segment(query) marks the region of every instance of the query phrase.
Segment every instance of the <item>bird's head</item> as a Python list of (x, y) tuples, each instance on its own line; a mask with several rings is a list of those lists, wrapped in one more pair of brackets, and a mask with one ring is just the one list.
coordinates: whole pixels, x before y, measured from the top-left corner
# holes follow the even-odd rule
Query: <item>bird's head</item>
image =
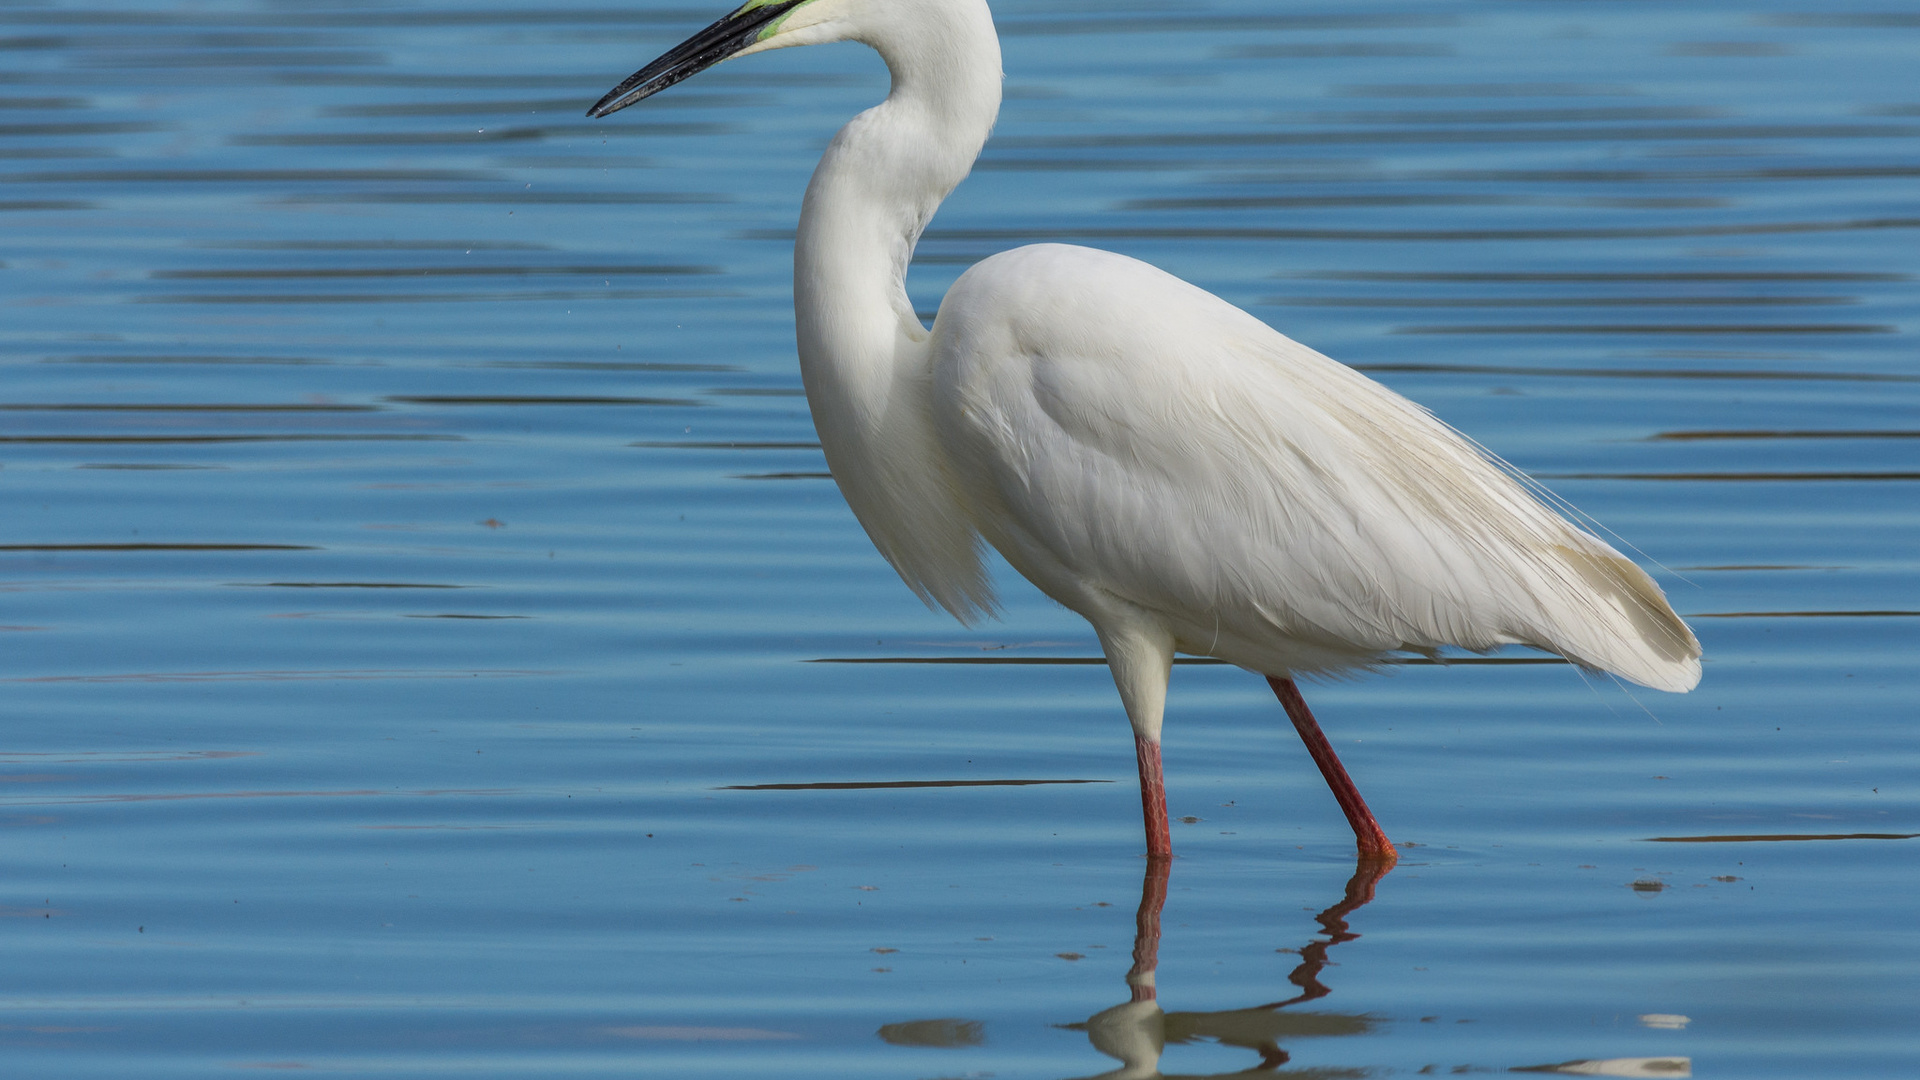
[(845, 40), (856, 35), (861, 10), (874, 6), (874, 0), (749, 0), (650, 63), (616, 86), (587, 112), (589, 117), (601, 118), (640, 101), (730, 57), (788, 47)]

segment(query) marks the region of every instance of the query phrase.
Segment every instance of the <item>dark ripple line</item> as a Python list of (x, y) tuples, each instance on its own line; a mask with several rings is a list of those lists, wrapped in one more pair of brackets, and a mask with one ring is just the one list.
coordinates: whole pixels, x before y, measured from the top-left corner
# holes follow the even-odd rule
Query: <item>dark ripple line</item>
[(572, 138), (590, 135), (618, 135), (628, 137), (673, 136), (705, 136), (729, 134), (736, 132), (734, 125), (715, 123), (626, 123), (612, 129), (581, 124), (547, 127), (526, 127), (444, 132), (411, 132), (307, 133), (236, 135), (226, 140), (233, 146), (308, 146), (312, 147), (446, 145), (536, 141), (553, 136)]
[(1463, 181), (1576, 182), (1722, 182), (1748, 180), (1789, 180), (1882, 179), (1920, 176), (1920, 165), (1861, 166), (1789, 166), (1736, 169), (1627, 170), (1613, 169), (1499, 170), (1444, 170), (1411, 172), (1382, 175), (1382, 179)]
[(1775, 611), (1696, 613), (1687, 614), (1685, 618), (1828, 618), (1851, 617), (1911, 617), (1920, 616), (1920, 611), (1910, 610), (1855, 610), (1851, 611)]
[(402, 589), (464, 589), (470, 586), (447, 584), (377, 582), (277, 582), (257, 583), (236, 582), (228, 584), (238, 587), (306, 588)]
[(1327, 14), (1237, 14), (1117, 15), (1105, 10), (1077, 18), (996, 19), (996, 28), (1006, 36), (1101, 33), (1248, 31), (1261, 30), (1291, 30), (1444, 28), (1461, 25), (1457, 16), (1403, 13)]
[(1446, 82), (1423, 82), (1419, 83), (1380, 83), (1343, 85), (1334, 90), (1338, 95), (1348, 97), (1399, 98), (1491, 98), (1602, 97), (1638, 97), (1640, 92), (1627, 85), (1612, 84), (1536, 82), (1459, 83)]
[(1394, 334), (1422, 335), (1621, 334), (1862, 334), (1895, 333), (1897, 328), (1888, 324), (1602, 324), (1490, 324), (1430, 325), (1397, 327), (1389, 331)]
[(256, 27), (272, 30), (295, 28), (332, 29), (481, 26), (634, 24), (676, 26), (712, 16), (700, 8), (673, 8), (641, 10), (620, 7), (558, 8), (521, 7), (502, 9), (377, 10), (317, 11), (297, 6), (254, 14), (243, 10), (196, 11), (86, 10), (7, 10), (0, 13), (0, 25), (67, 26), (104, 26), (118, 29), (137, 26), (172, 27), (218, 31)]
[(706, 441), (683, 440), (679, 441), (641, 441), (625, 444), (630, 447), (647, 448), (754, 450), (821, 450), (821, 444), (816, 441)]
[(1724, 109), (1698, 106), (1599, 106), (1593, 107), (1427, 110), (1355, 110), (1276, 117), (1283, 121), (1350, 124), (1375, 123), (1438, 124), (1493, 123), (1557, 123), (1626, 120), (1689, 120), (1716, 119), (1728, 115)]
[(283, 205), (370, 204), (411, 205), (558, 205), (721, 205), (735, 201), (731, 196), (680, 192), (521, 192), (496, 193), (430, 192), (353, 192), (297, 194), (275, 199), (275, 203)]
[(256, 790), (225, 792), (86, 794), (27, 800), (8, 800), (5, 805), (14, 807), (35, 806), (90, 805), (95, 804), (181, 801), (216, 799), (301, 798), (378, 796), (386, 793), (376, 790), (364, 789), (360, 790)]
[[(1055, 666), (1104, 666), (1108, 661), (1103, 657), (940, 656), (936, 657), (833, 657), (809, 659), (804, 663), (854, 664), (970, 665)], [(1569, 662), (1560, 657), (1469, 657), (1457, 658), (1389, 657), (1368, 662), (1376, 664), (1400, 666), (1500, 666), (1563, 665)], [(1191, 666), (1232, 666), (1229, 662), (1218, 658), (1180, 656), (1173, 659), (1173, 664)]]
[(327, 268), (214, 269), (204, 270), (157, 270), (148, 275), (155, 279), (182, 280), (316, 280), (429, 277), (565, 276), (715, 275), (723, 271), (717, 266), (689, 264), (641, 264), (591, 265), (568, 266), (451, 266), (429, 267)]
[(240, 146), (289, 146), (434, 145), (528, 141), (534, 141), (544, 138), (544, 131), (533, 128), (503, 128), (493, 130), (475, 130), (455, 132), (373, 133), (329, 133), (234, 135), (227, 139), (228, 144)]
[(1352, 364), (1355, 370), (1369, 372), (1431, 374), (1483, 374), (1517, 376), (1730, 380), (1835, 381), (1856, 382), (1920, 383), (1920, 375), (1834, 372), (1693, 369), (1540, 368), (1500, 365), (1396, 364)]
[(1229, 159), (1028, 158), (999, 156), (997, 145), (975, 166), (978, 171), (1159, 171), (1242, 170), (1230, 182), (1287, 183), (1394, 183), (1407, 182), (1626, 183), (1649, 182), (1688, 183), (1723, 183), (1743, 181), (1875, 179), (1920, 177), (1920, 165), (1881, 166), (1779, 167), (1743, 169), (1673, 169), (1669, 170), (1573, 169), (1527, 170), (1505, 169), (1464, 169), (1381, 172), (1334, 172), (1323, 170), (1290, 170), (1281, 174), (1246, 171), (1282, 163)]
[(375, 181), (470, 182), (498, 180), (500, 173), (481, 170), (426, 169), (142, 169), (28, 172), (0, 177), (0, 182), (27, 183), (112, 183), (135, 182), (176, 183), (227, 182), (255, 183), (266, 182), (352, 182)]
[(1272, 277), (1340, 281), (1446, 282), (1490, 283), (1501, 282), (1607, 283), (1614, 282), (1838, 282), (1911, 280), (1911, 275), (1902, 273), (1863, 272), (1773, 271), (1578, 272), (1368, 271), (1320, 271), (1286, 272), (1275, 273)]
[(392, 395), (381, 398), (388, 402), (423, 405), (468, 406), (640, 406), (700, 407), (704, 404), (694, 399), (629, 396), (559, 396), (501, 395)]
[(179, 403), (0, 403), (0, 411), (157, 412), (272, 413), (308, 413), (369, 412), (380, 411), (379, 406), (347, 404), (201, 404)]
[(463, 436), (444, 434), (397, 433), (294, 433), (284, 434), (188, 435), (83, 435), (0, 436), (0, 444), (213, 444), (299, 442), (443, 442), (466, 441)]
[(38, 42), (51, 42), (54, 47), (68, 48), (81, 47), (91, 51), (141, 49), (149, 51), (165, 48), (186, 52), (201, 49), (256, 51), (267, 49), (312, 47), (316, 42), (339, 43), (342, 35), (322, 35), (293, 32), (243, 31), (226, 27), (208, 26), (197, 32), (165, 34), (146, 32), (95, 32), (79, 36), (51, 36), (27, 40)]
[(165, 130), (164, 125), (148, 122), (65, 122), (61, 123), (14, 123), (0, 124), (0, 137), (16, 137), (125, 134), (144, 133)]
[(82, 470), (128, 471), (213, 471), (226, 470), (228, 466), (220, 465), (145, 462), (147, 463), (83, 463), (72, 467)]
[(537, 243), (476, 240), (384, 240), (266, 240), (252, 241), (236, 240), (200, 245), (204, 247), (235, 250), (310, 251), (443, 251), (467, 253), (473, 251), (554, 251), (552, 245)]
[(713, 788), (712, 790), (758, 791), (763, 790), (854, 790), (1048, 785), (1071, 784), (1102, 784), (1115, 782), (1110, 780), (1082, 779), (997, 779), (993, 780), (946, 780), (924, 781), (786, 783), (751, 785), (730, 785)]
[(1414, 207), (1437, 206), (1532, 206), (1619, 209), (1684, 209), (1721, 208), (1730, 204), (1728, 199), (1717, 197), (1589, 197), (1546, 196), (1525, 194), (1433, 194), (1413, 193), (1280, 196), (1218, 196), (1130, 199), (1117, 204), (1118, 211), (1150, 211), (1211, 210), (1234, 211), (1268, 209)]
[(1858, 303), (1857, 298), (1844, 296), (1752, 296), (1578, 297), (1447, 298), (1441, 297), (1329, 297), (1279, 296), (1263, 298), (1257, 303), (1273, 306), (1384, 309), (1458, 308), (1462, 309), (1543, 308), (1593, 308), (1610, 307), (1633, 308), (1700, 307), (1832, 306)]
[(1454, 55), (1455, 51), (1451, 45), (1413, 42), (1328, 42), (1320, 43), (1269, 44), (1217, 47), (1212, 52), (1216, 58), (1230, 60), (1319, 59), (1339, 59), (1363, 57), (1438, 57)]
[(1779, 14), (1759, 14), (1750, 17), (1761, 24), (1792, 27), (1897, 28), (1920, 28), (1920, 13), (1783, 13)]
[(386, 53), (373, 50), (317, 49), (243, 50), (210, 48), (172, 50), (157, 52), (132, 52), (116, 50), (109, 55), (80, 52), (67, 62), (77, 67), (125, 69), (204, 71), (208, 69), (322, 67), (379, 67), (389, 62)]
[(1739, 834), (1696, 836), (1675, 836), (1644, 838), (1648, 842), (1683, 843), (1715, 843), (1851, 840), (1855, 839), (1896, 840), (1920, 838), (1920, 834), (1862, 833), (1841, 834)]
[(483, 292), (348, 294), (183, 294), (137, 297), (128, 302), (139, 304), (226, 305), (308, 304), (315, 305), (342, 304), (468, 303), (640, 299), (704, 299), (737, 297), (738, 293), (722, 290), (625, 289), (607, 288), (593, 291), (570, 290)]
[(1912, 125), (1872, 124), (1749, 124), (1721, 125), (1545, 129), (1487, 129), (1306, 132), (1177, 132), (1093, 135), (1010, 136), (1000, 140), (1001, 149), (1105, 149), (1110, 148), (1360, 144), (1371, 143), (1511, 143), (1577, 141), (1609, 141), (1740, 140), (1786, 138), (1909, 138), (1920, 131)]
[(1885, 472), (1859, 471), (1855, 472), (1781, 471), (1777, 472), (1687, 472), (1665, 473), (1534, 473), (1533, 477), (1541, 479), (1671, 481), (1730, 482), (1905, 481), (1920, 480), (1920, 472), (1891, 471)]
[[(43, 676), (6, 678), (0, 682), (25, 683), (84, 683), (107, 684), (142, 683), (156, 684), (221, 682), (358, 681), (393, 679), (509, 678), (559, 675), (561, 671), (533, 669), (340, 669), (333, 670), (290, 669), (286, 670), (159, 672), (120, 674)], [(416, 794), (435, 794), (451, 792), (424, 791)]]
[[(579, 110), (579, 96), (516, 100), (413, 102), (400, 103), (327, 107), (321, 111), (324, 116), (373, 119), (386, 118), (491, 115), (506, 113), (537, 113), (543, 111), (560, 111), (571, 117)], [(687, 108), (736, 108), (768, 104), (770, 99), (764, 95), (733, 93), (708, 93), (704, 94), (676, 94), (662, 99), (656, 107)]]
[[(429, 74), (417, 72), (373, 71), (295, 71), (270, 74), (272, 81), (286, 85), (450, 89), (478, 89), (497, 91), (507, 88), (560, 88), (578, 91), (579, 74), (505, 74), (492, 71), (470, 74)], [(847, 86), (859, 82), (860, 76), (825, 72), (775, 72), (757, 70), (728, 72), (718, 71), (706, 76), (710, 86), (795, 87)], [(662, 107), (670, 107), (667, 102), (700, 96), (696, 92), (662, 100)], [(688, 15), (685, 22), (691, 26), (712, 13)]]
[(0, 109), (47, 110), (82, 109), (91, 107), (90, 99), (79, 97), (21, 97), (5, 96), (0, 98)]
[(455, 366), (494, 369), (616, 372), (717, 373), (730, 373), (745, 370), (735, 365), (662, 362), (528, 361), (486, 361)]
[(1704, 565), (1675, 567), (1681, 572), (1704, 571), (1785, 571), (1808, 570), (1836, 570), (1851, 569), (1853, 567), (1834, 565), (1800, 564), (1729, 564), (1725, 565)]
[(225, 365), (301, 366), (332, 366), (338, 361), (316, 358), (253, 356), (181, 355), (136, 355), (81, 355), (51, 358), (41, 361), (50, 364), (192, 364)]
[[(975, 228), (932, 230), (926, 236), (933, 240), (1030, 241), (1045, 237), (1076, 239), (1208, 239), (1404, 241), (1490, 241), (1680, 238), (1794, 234), (1920, 228), (1920, 218), (1876, 218), (1826, 222), (1789, 222), (1716, 225), (1573, 228), (1470, 229), (1382, 229), (1162, 227), (1048, 228), (1013, 229)], [(746, 239), (792, 239), (792, 230), (744, 230), (740, 235)]]
[(27, 552), (136, 552), (181, 551), (204, 552), (245, 551), (306, 551), (323, 549), (312, 545), (229, 543), (67, 543), (63, 544), (0, 544), (0, 551)]
[(1707, 430), (1662, 432), (1648, 436), (1644, 442), (1681, 441), (1788, 439), (1906, 439), (1920, 438), (1920, 429), (1896, 430)]

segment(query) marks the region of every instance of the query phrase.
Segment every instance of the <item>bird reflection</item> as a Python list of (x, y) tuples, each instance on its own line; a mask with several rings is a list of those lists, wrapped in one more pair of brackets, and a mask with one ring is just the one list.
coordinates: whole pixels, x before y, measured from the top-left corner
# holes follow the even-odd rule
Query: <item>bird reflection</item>
[(1279, 1071), (1290, 1060), (1280, 1041), (1293, 1038), (1360, 1034), (1371, 1030), (1374, 1020), (1363, 1015), (1316, 1012), (1283, 1012), (1287, 1008), (1327, 996), (1331, 991), (1320, 979), (1330, 948), (1360, 936), (1348, 928), (1347, 916), (1373, 899), (1376, 885), (1389, 868), (1374, 861), (1360, 860), (1341, 900), (1316, 916), (1322, 935), (1300, 949), (1301, 962), (1288, 977), (1300, 993), (1283, 1000), (1241, 1009), (1210, 1012), (1164, 1012), (1158, 1003), (1155, 981), (1161, 912), (1166, 899), (1172, 860), (1149, 858), (1137, 915), (1133, 963), (1126, 977), (1131, 1000), (1098, 1013), (1080, 1026), (1097, 1050), (1124, 1063), (1121, 1068), (1099, 1075), (1095, 1080), (1176, 1080), (1158, 1071), (1164, 1046), (1203, 1040), (1253, 1051), (1260, 1063), (1237, 1072), (1211, 1075), (1213, 1080), (1235, 1077), (1339, 1077), (1364, 1075), (1364, 1070)]
[[(1094, 1049), (1121, 1062), (1121, 1067), (1084, 1080), (1358, 1080), (1374, 1072), (1365, 1068), (1318, 1067), (1286, 1069), (1291, 1057), (1281, 1042), (1304, 1038), (1367, 1034), (1380, 1022), (1367, 1014), (1285, 1010), (1331, 995), (1331, 989), (1321, 979), (1332, 947), (1360, 937), (1349, 927), (1348, 916), (1373, 900), (1378, 882), (1392, 867), (1377, 860), (1361, 858), (1339, 901), (1316, 915), (1321, 933), (1298, 951), (1301, 961), (1287, 978), (1299, 992), (1286, 999), (1245, 1008), (1207, 1012), (1164, 1012), (1157, 1001), (1156, 973), (1162, 911), (1169, 891), (1171, 859), (1149, 858), (1143, 880), (1131, 966), (1125, 977), (1130, 1000), (1097, 1013), (1084, 1022), (1059, 1026), (1085, 1032)], [(1678, 1080), (1693, 1076), (1691, 1058), (1683, 1056), (1583, 1059), (1507, 1068), (1506, 1072)], [(955, 1048), (981, 1046), (988, 1041), (981, 1021), (950, 1018), (891, 1023), (879, 1029), (878, 1037), (892, 1045)], [(1259, 1062), (1230, 1073), (1166, 1074), (1159, 1069), (1165, 1046), (1202, 1042), (1251, 1051)], [(1687, 1017), (1648, 1013), (1640, 1019), (1651, 1026), (1685, 1027)], [(1490, 1067), (1458, 1066), (1451, 1072), (1494, 1072)]]

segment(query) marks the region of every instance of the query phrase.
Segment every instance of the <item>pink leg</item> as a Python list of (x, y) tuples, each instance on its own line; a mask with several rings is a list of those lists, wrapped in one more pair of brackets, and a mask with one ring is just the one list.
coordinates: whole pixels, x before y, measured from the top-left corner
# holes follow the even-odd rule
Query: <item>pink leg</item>
[(1360, 859), (1392, 866), (1397, 860), (1397, 852), (1369, 809), (1320, 728), (1292, 680), (1268, 677), (1268, 682), (1285, 709), (1347, 818), (1355, 834)]
[(1136, 734), (1136, 746), (1143, 812), (1149, 859), (1166, 859), (1171, 857), (1171, 844), (1160, 748), (1159, 743)]

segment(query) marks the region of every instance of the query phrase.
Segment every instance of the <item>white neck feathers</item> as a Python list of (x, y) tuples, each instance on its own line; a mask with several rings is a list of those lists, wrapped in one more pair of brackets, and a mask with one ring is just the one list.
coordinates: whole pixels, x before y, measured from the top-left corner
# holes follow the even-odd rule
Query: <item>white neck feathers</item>
[(928, 413), (927, 333), (909, 303), (904, 279), (915, 243), (940, 203), (968, 173), (998, 114), (1001, 75), (998, 42), (984, 0), (906, 0), (892, 13), (869, 21), (856, 37), (883, 55), (894, 77), (886, 101), (856, 117), (836, 135), (812, 177), (804, 203), (795, 244), (795, 303), (799, 358), (815, 425), (842, 492), (879, 549), (921, 597), (965, 619), (994, 604), (977, 553), (978, 541), (949, 490), (928, 490), (925, 463), (942, 461)]

